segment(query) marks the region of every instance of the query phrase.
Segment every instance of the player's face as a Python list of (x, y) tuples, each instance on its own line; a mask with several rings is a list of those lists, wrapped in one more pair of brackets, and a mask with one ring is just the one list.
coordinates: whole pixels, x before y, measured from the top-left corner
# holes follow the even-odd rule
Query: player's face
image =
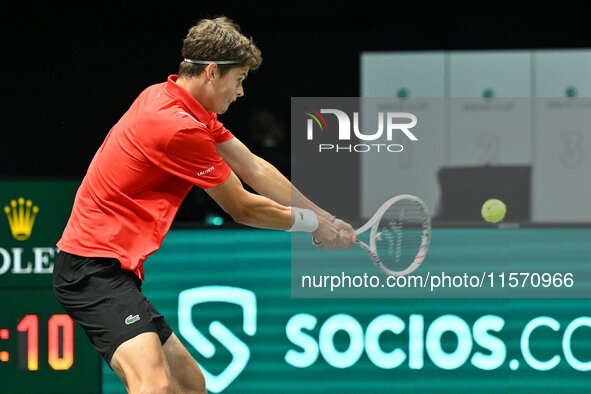
[(228, 109), (230, 104), (235, 101), (238, 97), (242, 97), (244, 94), (242, 83), (248, 74), (249, 68), (245, 66), (246, 67), (234, 67), (223, 76), (215, 79), (214, 86), (215, 92), (214, 107), (213, 112), (220, 114), (225, 113)]

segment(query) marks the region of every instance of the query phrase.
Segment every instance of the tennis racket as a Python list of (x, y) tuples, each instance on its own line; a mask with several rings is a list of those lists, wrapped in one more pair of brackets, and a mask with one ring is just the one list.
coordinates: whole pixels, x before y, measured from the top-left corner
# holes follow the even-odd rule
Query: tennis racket
[[(390, 199), (383, 204), (366, 224), (355, 231), (357, 236), (370, 229), (369, 245), (357, 239), (356, 244), (368, 253), (373, 263), (384, 273), (391, 276), (401, 276), (409, 274), (418, 268), (425, 258), (430, 241), (431, 222), (427, 207), (420, 198), (410, 195), (400, 195)], [(318, 246), (323, 243), (313, 238), (313, 243)]]
[(388, 200), (381, 206), (367, 223), (355, 231), (357, 237), (370, 229), (369, 244), (356, 239), (356, 244), (369, 254), (372, 261), (384, 274), (392, 276), (404, 276), (416, 270), (425, 259), (430, 242), (431, 224), (430, 216), (426, 205), (420, 198), (410, 195), (399, 195)]

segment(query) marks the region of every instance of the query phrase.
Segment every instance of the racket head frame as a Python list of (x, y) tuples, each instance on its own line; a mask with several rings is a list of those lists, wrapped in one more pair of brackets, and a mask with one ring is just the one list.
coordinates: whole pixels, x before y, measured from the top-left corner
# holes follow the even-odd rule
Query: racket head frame
[[(357, 239), (356, 243), (365, 251), (369, 254), (372, 261), (380, 271), (389, 276), (402, 276), (410, 274), (418, 268), (424, 260), (429, 247), (431, 234), (431, 221), (428, 209), (424, 202), (418, 197), (412, 195), (404, 194), (393, 197), (385, 202), (380, 207), (367, 223), (355, 231), (356, 235), (360, 235), (370, 229), (370, 241), (369, 245)], [(403, 200), (410, 200), (417, 203), (423, 214), (423, 227), (421, 239), (421, 245), (417, 251), (417, 254), (411, 264), (405, 269), (401, 271), (393, 271), (386, 267), (382, 262), (377, 252), (376, 238), (378, 233), (378, 228), (383, 215), (394, 204)]]

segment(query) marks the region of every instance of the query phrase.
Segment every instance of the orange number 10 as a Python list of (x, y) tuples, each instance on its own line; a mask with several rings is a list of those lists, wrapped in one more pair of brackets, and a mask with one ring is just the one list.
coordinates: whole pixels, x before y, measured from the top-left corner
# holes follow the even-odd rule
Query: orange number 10
[[(73, 365), (74, 359), (74, 327), (72, 319), (68, 315), (62, 314), (52, 315), (48, 322), (48, 364), (55, 370), (67, 370)], [(26, 351), (27, 357), (27, 368), (32, 371), (38, 370), (39, 346), (38, 315), (25, 315), (16, 327), (19, 332), (27, 333), (27, 347)], [(60, 329), (62, 334), (62, 341), (60, 341)]]

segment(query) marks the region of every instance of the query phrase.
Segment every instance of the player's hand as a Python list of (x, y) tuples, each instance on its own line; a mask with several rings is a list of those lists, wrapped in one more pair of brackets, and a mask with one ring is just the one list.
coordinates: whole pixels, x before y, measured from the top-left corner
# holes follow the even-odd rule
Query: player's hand
[(342, 230), (337, 227), (335, 223), (330, 223), (321, 219), (318, 229), (312, 233), (314, 246), (319, 249), (326, 249), (330, 250), (341, 249), (349, 249), (355, 241), (355, 235), (354, 231)]
[(333, 224), (323, 219), (319, 219), (319, 225), (317, 229), (312, 233), (313, 237), (313, 243), (316, 248), (321, 249), (327, 249), (332, 250), (337, 249), (337, 244), (340, 237), (338, 228)]
[(352, 226), (348, 223), (340, 219), (335, 219), (333, 223), (340, 230), (346, 232), (344, 233), (350, 234), (353, 239), (352, 238), (352, 243), (354, 243), (356, 239), (356, 235), (354, 230)]

